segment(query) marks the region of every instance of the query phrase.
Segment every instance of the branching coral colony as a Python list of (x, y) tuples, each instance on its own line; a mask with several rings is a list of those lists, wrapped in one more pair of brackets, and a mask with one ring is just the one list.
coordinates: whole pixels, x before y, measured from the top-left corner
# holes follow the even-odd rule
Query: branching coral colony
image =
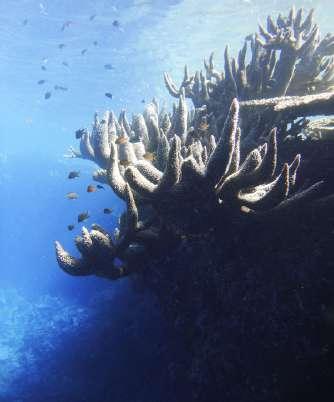
[[(92, 176), (99, 182), (108, 183), (117, 196), (126, 201), (127, 211), (121, 216), (118, 236), (112, 235), (96, 224), (90, 231), (82, 227), (82, 235), (74, 239), (82, 258), (71, 257), (56, 241), (57, 260), (63, 270), (72, 275), (88, 275), (93, 274), (111, 279), (118, 279), (140, 269), (140, 262), (147, 252), (167, 252), (169, 240), (194, 233), (204, 234), (220, 225), (236, 225), (241, 222), (251, 225), (254, 220), (269, 221), (272, 217), (290, 214), (319, 197), (322, 181), (302, 188), (296, 188), (296, 177), (301, 161), (301, 155), (297, 154), (292, 160), (281, 161), (278, 155), (279, 145), (288, 138), (296, 138), (301, 134), (310, 139), (316, 130), (316, 137), (321, 138), (323, 129), (327, 134), (332, 123), (330, 118), (310, 122), (307, 117), (317, 115), (332, 115), (334, 109), (334, 36), (328, 35), (321, 39), (318, 26), (313, 22), (313, 9), (304, 19), (301, 11), (292, 9), (287, 18), (279, 15), (276, 22), (268, 16), (266, 29), (260, 25), (258, 34), (248, 36), (237, 58), (230, 58), (226, 47), (224, 72), (220, 72), (214, 67), (213, 54), (204, 64), (205, 70), (190, 76), (186, 67), (180, 88), (175, 84), (169, 75), (165, 73), (165, 83), (170, 94), (178, 99), (171, 114), (160, 108), (155, 100), (146, 106), (143, 114), (134, 115), (130, 124), (123, 110), (117, 120), (113, 112), (107, 112), (101, 121), (96, 114), (91, 132), (86, 130), (80, 140), (80, 152), (71, 148), (71, 156), (92, 160), (100, 167)], [(194, 109), (188, 110), (187, 97), (193, 101)]]

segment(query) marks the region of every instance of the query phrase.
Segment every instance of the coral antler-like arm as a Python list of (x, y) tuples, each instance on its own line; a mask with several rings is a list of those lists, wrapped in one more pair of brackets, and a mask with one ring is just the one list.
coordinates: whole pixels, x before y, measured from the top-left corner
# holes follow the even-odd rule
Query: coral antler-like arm
[(181, 147), (181, 141), (178, 136), (174, 136), (173, 140), (172, 140), (167, 163), (166, 168), (160, 181), (156, 191), (158, 192), (162, 192), (167, 190), (174, 186), (178, 182), (180, 178), (181, 170), (181, 157), (180, 153)]
[(127, 183), (126, 185), (125, 192), (127, 207), (127, 213), (126, 217), (127, 223), (126, 221), (127, 227), (127, 236), (129, 236), (135, 232), (137, 230), (138, 226), (138, 212), (136, 204), (130, 187)]
[(214, 53), (212, 52), (209, 57), (209, 61), (208, 62), (205, 58), (204, 61), (204, 66), (206, 71), (207, 79), (211, 80), (211, 78), (214, 78), (218, 84), (223, 78), (223, 75), (217, 70), (215, 68), (213, 58), (214, 60)]
[(100, 167), (107, 168), (110, 155), (110, 148), (108, 128), (108, 117), (106, 116), (102, 123), (97, 122), (95, 123), (93, 133), (94, 131), (94, 158), (97, 162)]
[(174, 97), (178, 97), (179, 95), (179, 90), (168, 73), (166, 71), (164, 74), (164, 79), (166, 87), (171, 95)]
[(107, 170), (107, 175), (109, 184), (115, 193), (115, 194), (119, 196), (120, 198), (125, 199), (125, 193), (126, 183), (119, 170), (118, 162), (119, 164), (117, 147), (115, 143), (111, 143), (111, 149), (109, 166)]
[(240, 106), (241, 110), (245, 110), (255, 112), (269, 111), (275, 113), (287, 113), (289, 117), (293, 119), (298, 117), (324, 115), (332, 115), (334, 111), (334, 92), (329, 92), (313, 95), (280, 97), (265, 99), (253, 100), (240, 102)]
[[(213, 181), (211, 182), (216, 182), (225, 170), (230, 162), (231, 164), (234, 151), (235, 139), (237, 133), (239, 112), (239, 102), (235, 98), (231, 105), (230, 110), (225, 123), (218, 143), (211, 155), (208, 162), (206, 175)], [(225, 151), (228, 149), (228, 152)]]
[(126, 255), (127, 250), (133, 240), (136, 240), (137, 232), (139, 231), (138, 216), (138, 210), (130, 187), (127, 183), (125, 186), (125, 199), (127, 207), (125, 229), (120, 239), (114, 243), (110, 235), (102, 228), (98, 225), (94, 224), (90, 232), (83, 226), (81, 236), (77, 236), (75, 240), (76, 246), (82, 257), (78, 259), (67, 253), (57, 240), (55, 243), (55, 247), (58, 264), (65, 272), (75, 276), (95, 275), (108, 278), (108, 279), (115, 280), (128, 275), (132, 273), (135, 267), (129, 265), (125, 259), (123, 266), (115, 263), (116, 258), (123, 259)]
[(74, 276), (79, 276), (90, 275), (89, 267), (82, 259), (78, 259), (70, 255), (62, 246), (57, 240), (55, 246), (57, 261), (60, 267), (67, 273)]

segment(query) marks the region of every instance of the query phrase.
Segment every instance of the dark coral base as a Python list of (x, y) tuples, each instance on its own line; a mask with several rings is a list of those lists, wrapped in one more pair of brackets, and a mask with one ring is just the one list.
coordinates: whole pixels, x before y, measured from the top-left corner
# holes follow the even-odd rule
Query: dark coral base
[(224, 401), (228, 402), (271, 401), (332, 401), (332, 395), (329, 391), (334, 375), (334, 216), (323, 210), (307, 210), (299, 213), (266, 226), (262, 224), (237, 227), (233, 233), (224, 230), (201, 237), (184, 238), (179, 246), (162, 259), (154, 262), (146, 270), (145, 280), (158, 296), (166, 315), (183, 338), (191, 357), (182, 369), (181, 381), (189, 381), (194, 394), (188, 400), (206, 402)]

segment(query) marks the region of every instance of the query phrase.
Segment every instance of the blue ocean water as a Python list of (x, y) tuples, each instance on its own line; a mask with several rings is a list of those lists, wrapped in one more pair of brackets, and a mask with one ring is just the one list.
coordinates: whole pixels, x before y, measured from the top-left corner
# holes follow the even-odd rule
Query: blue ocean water
[[(219, 1), (179, 0), (0, 0), (0, 101), (1, 107), (0, 130), (0, 363), (0, 401), (147, 401), (172, 400), (175, 390), (170, 389), (166, 373), (180, 345), (170, 339), (163, 320), (151, 295), (133, 290), (132, 283), (126, 280), (114, 283), (95, 278), (73, 278), (60, 271), (55, 260), (53, 241), (59, 239), (71, 253), (75, 253), (73, 238), (81, 228), (75, 221), (77, 214), (88, 209), (90, 215), (89, 224), (95, 222), (113, 229), (124, 206), (110, 190), (88, 193), (84, 190), (91, 182), (92, 162), (64, 158), (69, 146), (76, 146), (74, 131), (90, 125), (95, 111), (126, 109), (128, 114), (140, 111), (154, 97), (171, 104), (162, 79), (163, 72), (168, 71), (179, 81), (185, 62), (193, 70), (201, 66), (204, 57), (215, 51), (218, 65), (222, 65), (225, 44), (230, 44), (232, 53), (236, 53), (246, 35), (254, 31), (257, 25), (269, 13), (285, 12), (292, 5), (286, 0), (233, 0)], [(297, 7), (314, 8), (323, 33), (332, 30), (334, 7), (332, 0), (294, 1)], [(67, 180), (69, 170), (81, 170), (80, 180)], [(70, 191), (78, 192), (81, 196), (74, 203), (64, 196)], [(111, 215), (102, 214), (106, 207), (114, 209)], [(76, 224), (73, 231), (67, 231), (68, 224)], [(106, 92), (112, 93), (112, 99), (105, 96)]]

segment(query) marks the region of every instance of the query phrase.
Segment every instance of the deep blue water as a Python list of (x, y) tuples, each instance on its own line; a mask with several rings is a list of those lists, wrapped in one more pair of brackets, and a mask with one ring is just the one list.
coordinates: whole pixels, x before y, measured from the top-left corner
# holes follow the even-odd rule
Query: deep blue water
[[(186, 62), (192, 71), (200, 67), (204, 56), (215, 50), (218, 65), (222, 66), (224, 46), (229, 42), (235, 54), (246, 35), (256, 29), (257, 22), (269, 13), (286, 12), (291, 2), (284, 0), (235, 0), (217, 1), (183, 0), (90, 0), (0, 0), (0, 188), (0, 401), (113, 401), (171, 401), (174, 393), (168, 380), (167, 371), (180, 345), (173, 341), (151, 296), (143, 292), (134, 291), (129, 281), (112, 283), (98, 278), (73, 278), (60, 271), (55, 260), (53, 241), (59, 239), (71, 253), (76, 253), (72, 237), (81, 230), (77, 224), (73, 232), (67, 231), (67, 225), (73, 223), (79, 211), (89, 210), (91, 217), (87, 224), (96, 222), (112, 230), (123, 207), (109, 189), (90, 194), (83, 191), (91, 181), (92, 163), (63, 157), (70, 145), (75, 145), (74, 130), (90, 125), (95, 111), (127, 109), (128, 115), (143, 110), (143, 103), (155, 96), (169, 104), (170, 100), (163, 84), (162, 73), (169, 70), (177, 81)], [(314, 7), (323, 32), (331, 31), (334, 12), (332, 0), (294, 1), (296, 6)], [(69, 170), (81, 170), (81, 179), (70, 181), (66, 179)], [(76, 190), (81, 196), (75, 202), (65, 199), (65, 193)], [(105, 207), (113, 207), (113, 215), (102, 214)], [(54, 85), (68, 87), (67, 91), (55, 90)], [(113, 99), (105, 98), (104, 92), (112, 92)], [(108, 63), (113, 64), (111, 71), (102, 67)], [(119, 21), (120, 27), (112, 27), (113, 20)], [(45, 93), (51, 91), (50, 99), (44, 99)], [(61, 28), (67, 20), (69, 27)]]

